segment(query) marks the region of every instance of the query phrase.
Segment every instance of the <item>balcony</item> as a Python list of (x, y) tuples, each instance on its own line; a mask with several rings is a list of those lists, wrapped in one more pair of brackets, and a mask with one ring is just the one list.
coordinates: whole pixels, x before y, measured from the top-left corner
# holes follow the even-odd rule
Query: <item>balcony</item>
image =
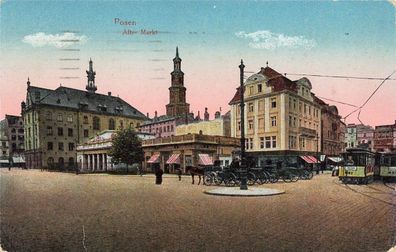
[(146, 146), (159, 145), (176, 144), (180, 144), (188, 142), (198, 142), (215, 144), (238, 145), (240, 140), (237, 138), (228, 137), (220, 136), (202, 135), (200, 134), (187, 134), (185, 135), (175, 136), (165, 137), (153, 139), (144, 140), (142, 143), (143, 148), (144, 147)]
[(315, 138), (317, 137), (317, 132), (316, 130), (304, 127), (299, 127), (299, 131), (302, 137), (303, 136)]

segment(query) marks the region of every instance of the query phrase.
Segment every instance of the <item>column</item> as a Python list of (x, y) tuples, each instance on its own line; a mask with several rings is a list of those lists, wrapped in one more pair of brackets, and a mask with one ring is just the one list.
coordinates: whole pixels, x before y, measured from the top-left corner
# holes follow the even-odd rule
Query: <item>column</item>
[(90, 172), (92, 168), (92, 158), (90, 154), (87, 154), (87, 170)]
[(97, 169), (97, 154), (93, 154), (93, 171), (95, 172)]
[(107, 153), (103, 154), (103, 166), (105, 171), (107, 171), (107, 154), (105, 154)]

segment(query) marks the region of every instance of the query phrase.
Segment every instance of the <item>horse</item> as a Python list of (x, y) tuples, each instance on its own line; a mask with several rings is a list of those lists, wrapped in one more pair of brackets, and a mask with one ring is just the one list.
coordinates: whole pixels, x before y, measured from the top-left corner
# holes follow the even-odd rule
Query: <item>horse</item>
[(198, 185), (199, 185), (201, 181), (201, 177), (205, 176), (204, 175), (204, 169), (202, 168), (191, 166), (187, 166), (186, 169), (186, 171), (190, 173), (192, 178), (192, 183), (193, 185), (195, 181), (194, 178), (196, 174), (199, 178), (199, 180)]

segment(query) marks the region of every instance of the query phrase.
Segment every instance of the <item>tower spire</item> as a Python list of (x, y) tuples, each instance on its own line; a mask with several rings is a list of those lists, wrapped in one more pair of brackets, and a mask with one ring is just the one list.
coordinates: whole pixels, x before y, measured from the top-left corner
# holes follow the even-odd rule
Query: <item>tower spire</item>
[(176, 58), (179, 58), (178, 45), (176, 48)]
[(89, 70), (86, 71), (87, 75), (87, 83), (86, 90), (91, 93), (96, 93), (94, 92), (98, 89), (97, 88), (95, 85), (95, 77), (96, 73), (97, 72), (93, 71), (93, 63), (91, 58), (90, 57), (89, 66)]

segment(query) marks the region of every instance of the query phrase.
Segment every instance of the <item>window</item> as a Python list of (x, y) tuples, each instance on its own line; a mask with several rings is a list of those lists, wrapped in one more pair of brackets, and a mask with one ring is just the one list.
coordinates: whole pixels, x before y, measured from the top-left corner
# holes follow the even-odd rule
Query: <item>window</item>
[(48, 167), (52, 167), (54, 164), (54, 159), (51, 157), (50, 156), (47, 160), (47, 163)]
[(272, 148), (276, 148), (276, 136), (272, 136)]
[(99, 117), (95, 117), (97, 116), (93, 117), (93, 130), (100, 130), (100, 121)]
[(67, 122), (73, 122), (73, 118), (72, 115), (68, 115), (67, 118)]
[(46, 117), (46, 118), (48, 121), (52, 121), (52, 113), (51, 112), (47, 112)]
[(269, 137), (265, 137), (265, 148), (271, 148), (271, 138)]
[(308, 106), (308, 112), (310, 116), (311, 114), (311, 106)]
[(295, 116), (293, 119), (293, 126), (296, 127), (297, 125), (297, 119)]
[(73, 151), (74, 149), (74, 143), (69, 143), (68, 146), (69, 151)]
[(253, 120), (249, 120), (248, 123), (249, 130), (253, 130), (254, 126)]
[(253, 138), (250, 138), (249, 147), (251, 149), (253, 149)]
[(48, 151), (53, 150), (53, 143), (52, 142), (48, 142), (47, 145), (47, 150), (50, 150)]
[(263, 149), (264, 147), (264, 137), (260, 137), (260, 148)]
[(58, 114), (57, 119), (57, 121), (62, 122), (63, 121), (63, 117), (62, 114)]
[(296, 99), (293, 99), (293, 107), (295, 111), (296, 108)]
[(274, 117), (271, 117), (271, 125), (274, 127), (276, 127), (276, 116), (272, 116)]
[(261, 93), (262, 91), (262, 84), (258, 84), (257, 88), (258, 86), (258, 92)]
[(168, 124), (167, 129), (168, 133), (170, 130), (170, 126)]
[(84, 124), (88, 124), (88, 116), (84, 116), (83, 118), (83, 122)]
[(163, 126), (163, 132), (168, 132), (165, 130), (167, 130), (166, 126)]
[(35, 95), (35, 100), (38, 101), (40, 100), (40, 92), (37, 92), (36, 90)]
[(110, 118), (109, 121), (109, 130), (115, 130), (115, 122), (113, 118)]
[(64, 146), (63, 142), (59, 142), (58, 145), (58, 149), (59, 151), (63, 151), (64, 150)]
[(271, 98), (271, 108), (276, 108), (276, 98)]
[(248, 106), (248, 112), (253, 112), (254, 111), (254, 107), (253, 103), (249, 103)]
[(120, 127), (118, 128), (123, 129), (124, 127), (124, 125), (122, 120), (120, 120), (119, 124), (120, 122)]
[(308, 105), (304, 104), (304, 114), (308, 113), (307, 112), (307, 106)]
[(84, 134), (83, 132), (84, 137), (89, 137), (89, 130), (88, 129), (84, 129)]
[(292, 116), (289, 116), (289, 127), (292, 127)]
[(63, 128), (62, 127), (58, 127), (58, 136), (63, 136)]
[(47, 126), (47, 134), (48, 136), (52, 136), (53, 134), (53, 128), (51, 126)]
[(238, 129), (240, 132), (241, 128), (241, 122), (239, 120), (238, 125)]
[(73, 129), (72, 128), (68, 128), (68, 136), (71, 137), (73, 136)]
[(171, 126), (171, 130), (173, 133), (174, 128), (172, 124)]
[(253, 86), (250, 86), (249, 89), (249, 95), (252, 95), (254, 93)]
[(302, 104), (303, 103), (299, 102), (299, 111), (301, 114), (302, 110)]
[(250, 139), (248, 138), (246, 139), (245, 140), (245, 148), (248, 149), (249, 149), (250, 143), (249, 145)]

